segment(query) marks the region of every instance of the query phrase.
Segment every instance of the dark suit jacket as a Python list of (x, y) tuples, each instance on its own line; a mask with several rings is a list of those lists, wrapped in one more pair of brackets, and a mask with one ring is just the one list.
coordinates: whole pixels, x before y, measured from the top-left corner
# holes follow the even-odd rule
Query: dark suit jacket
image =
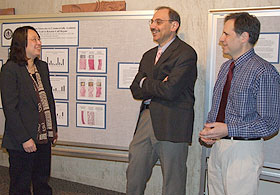
[[(194, 96), (194, 87), (197, 76), (197, 56), (195, 50), (177, 37), (176, 37), (161, 56), (156, 65), (154, 65), (155, 58), (157, 51), (157, 47), (151, 49), (144, 54), (140, 63), (139, 70), (130, 88), (134, 98), (144, 100), (151, 99), (151, 103), (149, 107), (151, 115), (152, 123), (156, 138), (161, 141), (182, 142), (186, 142), (190, 143), (192, 139), (194, 112), (193, 108), (195, 99)], [(143, 77), (146, 77), (141, 88), (139, 84)], [(162, 82), (167, 75), (169, 80), (166, 82)], [(143, 106), (143, 102), (142, 101), (141, 110)]]
[[(23, 150), (22, 143), (26, 142), (31, 138), (36, 142), (39, 113), (38, 112), (38, 104), (36, 95), (31, 78), (26, 67), (27, 66), (20, 66), (9, 59), (3, 66), (1, 70), (0, 77), (1, 95), (3, 108), (6, 121), (5, 122), (5, 129), (2, 143), (2, 147), (9, 149), (18, 150)], [(53, 95), (49, 77), (48, 65), (44, 62), (36, 59), (35, 63), (39, 72), (46, 94), (47, 95), (55, 130), (57, 130), (57, 125), (55, 111), (55, 107)]]

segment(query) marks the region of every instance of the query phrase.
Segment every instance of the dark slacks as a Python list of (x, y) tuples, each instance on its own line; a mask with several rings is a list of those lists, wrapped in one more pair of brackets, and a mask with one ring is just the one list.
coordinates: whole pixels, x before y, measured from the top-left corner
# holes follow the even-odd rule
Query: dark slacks
[(49, 143), (47, 144), (37, 144), (37, 151), (32, 153), (28, 153), (23, 151), (12, 150), (8, 149), (9, 157), (9, 161), (10, 166), (9, 168), (10, 180), (10, 184), (9, 195), (31, 195), (31, 182), (33, 189), (33, 195), (52, 195), (52, 188), (48, 185), (48, 181), (50, 176), (51, 154), (51, 144)]

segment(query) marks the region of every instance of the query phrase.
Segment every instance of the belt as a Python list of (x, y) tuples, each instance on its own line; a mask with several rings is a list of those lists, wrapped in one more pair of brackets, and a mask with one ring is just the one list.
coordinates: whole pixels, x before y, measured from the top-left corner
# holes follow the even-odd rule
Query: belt
[(230, 139), (237, 140), (246, 141), (250, 141), (261, 140), (261, 138), (251, 138), (237, 137), (231, 137), (227, 136), (220, 139)]

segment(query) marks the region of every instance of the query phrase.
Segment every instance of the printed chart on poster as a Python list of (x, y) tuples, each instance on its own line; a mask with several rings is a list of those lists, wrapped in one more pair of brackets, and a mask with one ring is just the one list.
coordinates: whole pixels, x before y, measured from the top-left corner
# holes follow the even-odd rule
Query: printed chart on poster
[(77, 48), (77, 72), (80, 73), (106, 73), (107, 69), (107, 48)]
[(97, 104), (81, 103), (77, 103), (77, 127), (83, 127), (96, 128), (105, 129), (106, 119), (106, 108), (105, 104)]
[(42, 53), (41, 56), (42, 60), (48, 63), (49, 70), (50, 72), (59, 73), (68, 73), (69, 71), (69, 48), (42, 48), (41, 53)]
[(77, 88), (76, 86), (77, 92), (77, 100), (99, 101), (106, 101), (106, 91), (107, 85), (106, 83), (107, 77), (103, 76), (77, 76)]
[(69, 125), (69, 116), (68, 109), (69, 111), (69, 106), (68, 102), (64, 102), (56, 101), (55, 103), (56, 109), (57, 125), (60, 126), (68, 127)]
[(52, 87), (54, 98), (56, 100), (68, 100), (69, 88), (68, 81), (68, 76), (66, 75), (50, 75), (50, 79)]

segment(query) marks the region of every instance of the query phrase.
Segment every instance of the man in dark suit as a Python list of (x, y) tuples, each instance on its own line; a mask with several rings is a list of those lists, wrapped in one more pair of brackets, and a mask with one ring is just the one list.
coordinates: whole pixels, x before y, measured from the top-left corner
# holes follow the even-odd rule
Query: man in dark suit
[(159, 158), (163, 175), (163, 183), (162, 194), (169, 195), (185, 195), (187, 169), (186, 165), (188, 150), (188, 145), (192, 139), (194, 112), (193, 108), (194, 104), (194, 87), (197, 76), (197, 66), (196, 68), (197, 56), (195, 50), (177, 37), (177, 33), (180, 26), (180, 17), (178, 13), (169, 7), (158, 7), (149, 26), (152, 33), (154, 41), (160, 45), (146, 52), (141, 60), (139, 70), (130, 88), (135, 99), (143, 100), (139, 117), (134, 137), (129, 147), (129, 163), (127, 171), (127, 195), (137, 195), (144, 194), (146, 184), (150, 177), (154, 166)]

